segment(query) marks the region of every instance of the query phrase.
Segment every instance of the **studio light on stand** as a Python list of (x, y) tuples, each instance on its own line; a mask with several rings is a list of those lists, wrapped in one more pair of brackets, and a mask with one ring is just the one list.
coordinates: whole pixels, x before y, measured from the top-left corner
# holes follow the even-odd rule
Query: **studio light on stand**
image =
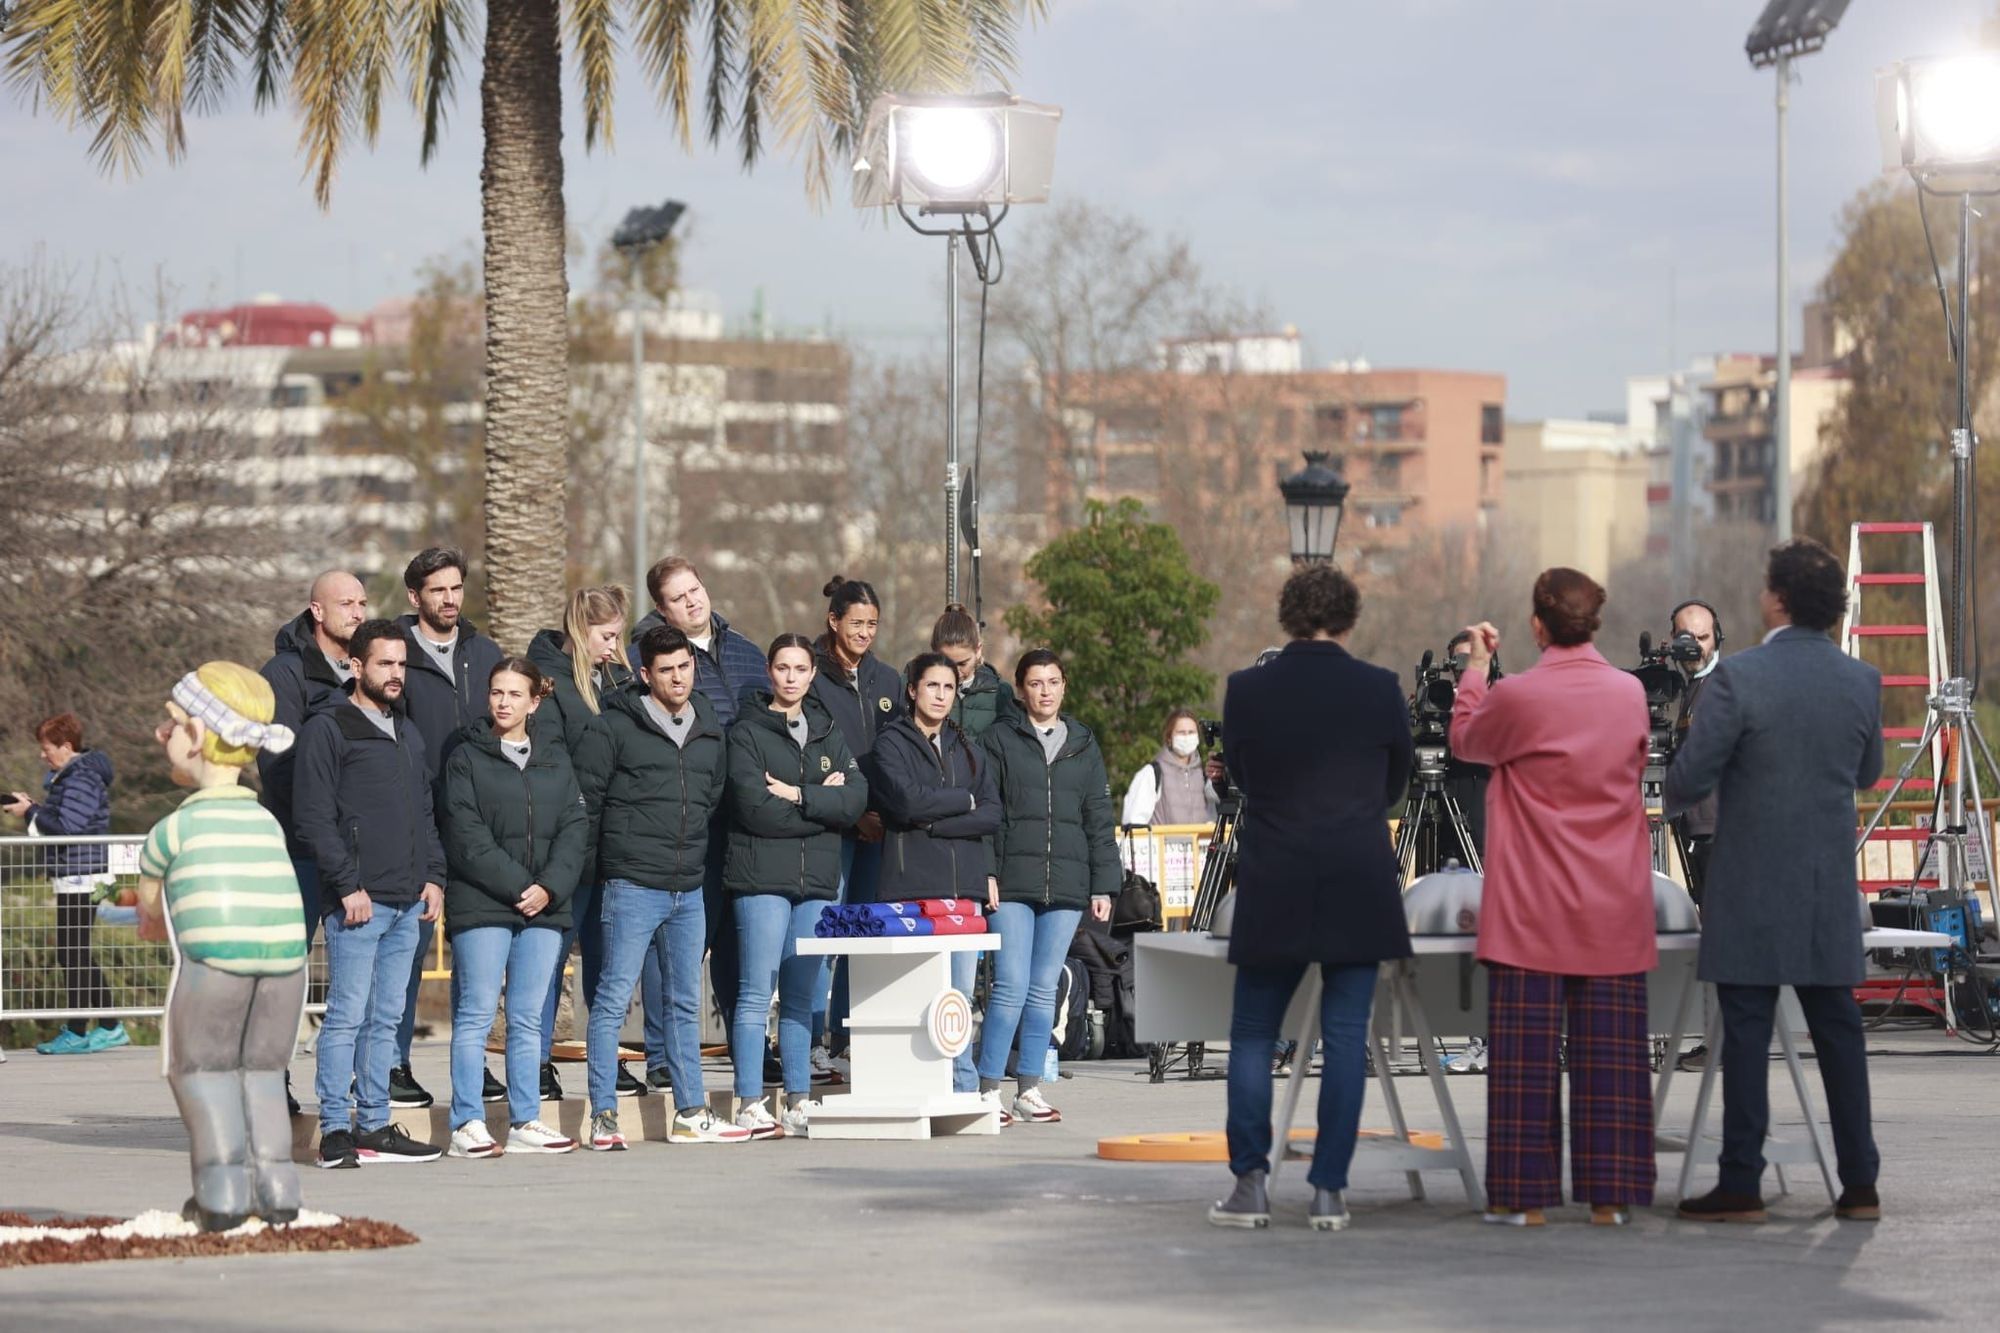
[(669, 238), (686, 205), (670, 200), (657, 207), (643, 206), (632, 208), (612, 235), (612, 245), (628, 261), (628, 312), (631, 323), (632, 349), (632, 457), (634, 501), (632, 535), (634, 570), (633, 595), (636, 599), (645, 588), (645, 577), (650, 563), (647, 532), (647, 495), (645, 459), (646, 415), (644, 381), (644, 326), (641, 307), (643, 263), (650, 252)]
[[(1969, 360), (1975, 197), (2000, 195), (2000, 53), (1983, 52), (1958, 56), (1906, 60), (1877, 72), (1877, 104), (1885, 171), (1907, 171), (1918, 187), (1918, 205), (1945, 315), (1947, 337), (1956, 372), (1956, 417), (1950, 440), (1953, 501), (1947, 679), (1929, 701), (1924, 733), (1862, 834), (1863, 845), (1880, 824), (1924, 753), (1942, 738), (1946, 772), (1939, 775), (1932, 833), (1925, 853), (1937, 868), (1937, 906), (1963, 910), (1974, 886), (1973, 862), (1968, 856), (1968, 837), (1976, 837), (1985, 867), (1993, 866), (1992, 837), (1982, 797), (1978, 759), (1999, 779), (2000, 770), (1977, 723), (1972, 702), (1979, 680), (1972, 544), (1977, 516), (1975, 485), (1978, 441), (1973, 429)], [(1955, 301), (1948, 295), (1931, 236), (1926, 200), (1933, 196), (1956, 197), (1959, 223)]]
[(1287, 510), (1291, 557), (1295, 566), (1335, 563), (1336, 545), (1346, 500), (1351, 488), (1339, 470), (1329, 464), (1330, 454), (1316, 450), (1304, 452), (1305, 467), (1277, 483)]
[[(962, 537), (972, 560), (973, 615), (980, 619), (979, 560), (980, 439), (983, 428), (983, 384), (986, 293), (1004, 271), (996, 230), (1014, 205), (1046, 202), (1049, 196), (1060, 109), (997, 93), (962, 96), (883, 94), (870, 105), (853, 171), (853, 203), (860, 208), (893, 208), (915, 232), (947, 239), (945, 487), (946, 601), (960, 601), (959, 545)], [(974, 457), (968, 498), (960, 461), (958, 419), (958, 255), (963, 244), (982, 286), (981, 299)]]

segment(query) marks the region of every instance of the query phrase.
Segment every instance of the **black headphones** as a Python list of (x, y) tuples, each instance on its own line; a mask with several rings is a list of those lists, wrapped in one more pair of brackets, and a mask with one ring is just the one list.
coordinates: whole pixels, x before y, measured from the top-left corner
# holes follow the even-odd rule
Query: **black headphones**
[(1674, 623), (1683, 610), (1695, 607), (1703, 609), (1710, 614), (1714, 629), (1715, 647), (1718, 652), (1726, 640), (1719, 614), (1712, 605), (1699, 598), (1692, 598), (1682, 602), (1674, 608), (1670, 615), (1669, 628), (1669, 638), (1673, 632)]

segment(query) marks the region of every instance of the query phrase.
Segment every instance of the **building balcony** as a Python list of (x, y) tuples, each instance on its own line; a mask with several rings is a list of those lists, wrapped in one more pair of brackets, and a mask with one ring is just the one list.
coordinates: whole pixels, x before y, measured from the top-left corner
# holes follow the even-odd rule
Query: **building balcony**
[(1703, 438), (1712, 442), (1736, 442), (1771, 438), (1772, 422), (1770, 412), (1760, 410), (1729, 417), (1711, 417), (1703, 426)]

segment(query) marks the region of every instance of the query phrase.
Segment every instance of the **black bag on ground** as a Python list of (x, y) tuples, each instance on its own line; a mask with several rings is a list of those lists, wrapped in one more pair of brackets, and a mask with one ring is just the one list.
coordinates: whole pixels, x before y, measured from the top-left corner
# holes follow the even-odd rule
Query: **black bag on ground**
[(1161, 898), (1155, 886), (1137, 871), (1127, 870), (1124, 876), (1121, 890), (1114, 904), (1110, 927), (1112, 932), (1122, 937), (1138, 932), (1158, 930), (1160, 926)]
[(1091, 980), (1087, 967), (1074, 956), (1065, 958), (1063, 971), (1057, 983), (1054, 1036), (1059, 1061), (1073, 1061), (1089, 1058), (1091, 1027), (1089, 1008)]
[(1113, 1059), (1134, 1058), (1146, 1054), (1135, 1035), (1136, 1007), (1133, 948), (1099, 923), (1088, 921), (1072, 940), (1069, 960), (1081, 963), (1087, 972), (1091, 1007), (1100, 1013), (1103, 1041), (1098, 1058)]

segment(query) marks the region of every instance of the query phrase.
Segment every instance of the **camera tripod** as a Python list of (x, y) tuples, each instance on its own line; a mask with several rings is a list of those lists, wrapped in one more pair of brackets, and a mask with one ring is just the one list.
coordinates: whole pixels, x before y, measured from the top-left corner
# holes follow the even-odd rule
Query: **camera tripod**
[(1396, 856), (1406, 886), (1417, 878), (1443, 869), (1451, 847), (1446, 838), (1455, 839), (1456, 848), (1463, 856), (1462, 865), (1476, 873), (1483, 873), (1483, 864), (1460, 803), (1448, 786), (1443, 751), (1420, 746), (1407, 811), (1398, 829)]
[[(1208, 849), (1185, 929), (1204, 932), (1211, 930), (1218, 906), (1234, 886), (1237, 858), (1237, 829), (1241, 819), (1242, 796), (1233, 790), (1220, 799)], [(1147, 1048), (1149, 1082), (1160, 1083), (1174, 1066), (1181, 1066), (1189, 1079), (1203, 1077), (1206, 1045), (1202, 1042), (1149, 1044)]]
[(1687, 843), (1679, 828), (1664, 814), (1665, 757), (1656, 753), (1649, 755), (1642, 779), (1642, 797), (1649, 827), (1652, 869), (1672, 879), (1676, 860), (1681, 868), (1681, 880), (1691, 891), (1695, 889), (1692, 866)]

